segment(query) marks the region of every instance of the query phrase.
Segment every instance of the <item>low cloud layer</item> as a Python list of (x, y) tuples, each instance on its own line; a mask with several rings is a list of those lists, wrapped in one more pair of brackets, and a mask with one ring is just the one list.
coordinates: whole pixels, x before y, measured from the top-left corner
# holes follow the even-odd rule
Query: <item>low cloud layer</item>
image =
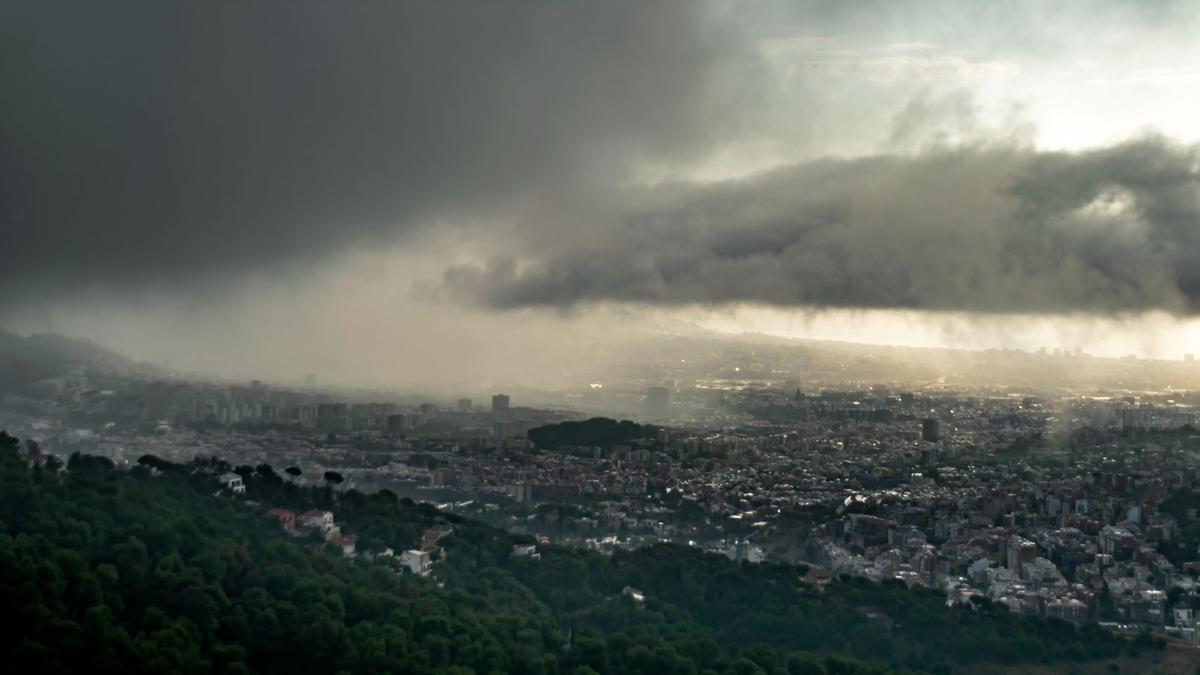
[[(0, 176), (0, 318), (47, 307), (173, 301), (177, 291), (219, 287), (198, 305), (240, 295), (250, 280), (300, 287), (363, 250), (394, 251), (396, 267), (422, 262), (401, 287), (372, 287), (377, 307), (410, 305), (412, 276), (433, 280), (420, 288), (472, 308), (572, 308), (613, 301), (658, 306), (761, 304), (784, 307), (1088, 314), (1163, 311), (1182, 316), (1200, 312), (1198, 148), (1157, 136), (1082, 151), (1048, 152), (1037, 147), (1082, 147), (1063, 127), (1090, 129), (1087, 141), (1126, 137), (1131, 124), (1196, 130), (1187, 101), (1200, 101), (1195, 3), (1168, 3), (1151, 10), (1114, 1), (1050, 8), (1043, 3), (764, 2), (736, 8), (717, 2), (331, 2), (326, 1), (165, 3), (154, 0), (77, 3), (51, 1), (0, 4)], [(1042, 144), (1037, 127), (1059, 129), (1065, 145)], [(1109, 102), (1122, 91), (1129, 106), (1081, 105), (1078, 100)]]
[(779, 306), (873, 308), (1042, 313), (1104, 313), (1161, 310), (1178, 314), (1200, 312), (1200, 149), (1152, 136), (1105, 148), (1075, 153), (1046, 153), (1024, 146), (978, 144), (911, 155), (807, 162), (738, 181), (667, 186), (641, 193), (573, 234), (563, 227), (559, 237), (526, 242), (522, 251), (495, 257), (485, 266), (458, 266), (445, 274), (445, 283), (455, 294), (491, 307), (570, 306), (597, 300), (669, 305), (748, 302)]
[(158, 2), (59, 3), (6, 3), (0, 10), (0, 220), (6, 262), (0, 266), (0, 304), (68, 295), (94, 285), (138, 292), (323, 260), (347, 247), (389, 242), (419, 224), (501, 213), (536, 194), (614, 180), (632, 161), (685, 156), (709, 130), (707, 119), (734, 102), (713, 95), (722, 64), (736, 59), (737, 39), (719, 40), (705, 13), (687, 3), (397, 2)]

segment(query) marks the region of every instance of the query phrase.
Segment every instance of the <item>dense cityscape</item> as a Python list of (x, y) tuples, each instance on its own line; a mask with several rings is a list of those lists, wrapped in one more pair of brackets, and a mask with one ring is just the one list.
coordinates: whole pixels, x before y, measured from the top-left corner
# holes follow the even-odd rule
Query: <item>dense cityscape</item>
[[(324, 485), (336, 474), (337, 490), (388, 491), (542, 541), (606, 553), (670, 542), (714, 552), (751, 565), (768, 561), (805, 565), (809, 582), (819, 586), (847, 576), (935, 589), (954, 605), (984, 597), (1019, 615), (1035, 615), (1132, 635), (1145, 631), (1186, 644), (1200, 643), (1195, 610), (1200, 610), (1200, 493), (1196, 492), (1200, 432), (1195, 428), (1200, 397), (1189, 391), (1118, 390), (1036, 393), (1037, 388), (876, 385), (832, 381), (833, 374), (803, 342), (794, 349), (808, 359), (811, 379), (798, 382), (793, 368), (771, 369), (732, 353), (716, 378), (677, 379), (629, 393), (638, 383), (612, 382), (634, 421), (617, 422), (572, 405), (529, 407), (499, 391), (481, 404), (470, 398), (419, 403), (341, 400), (309, 376), (303, 388), (187, 381), (161, 372), (137, 375), (87, 366), (38, 380), (5, 398), (4, 426), (25, 441), (33, 462), (80, 453), (105, 457), (127, 470), (150, 457), (169, 462), (224, 461), (231, 485), (255, 467), (287, 468), (295, 485)], [(349, 556), (380, 555), (332, 525), (334, 515), (281, 513), (286, 528), (318, 527)], [(429, 575), (435, 540), (376, 543), (410, 557), (405, 567)], [(1079, 355), (1009, 355), (1007, 359), (1074, 359)], [(586, 384), (584, 401), (613, 406)], [(761, 379), (722, 377), (744, 367)], [(1190, 357), (1174, 367), (1190, 369)]]

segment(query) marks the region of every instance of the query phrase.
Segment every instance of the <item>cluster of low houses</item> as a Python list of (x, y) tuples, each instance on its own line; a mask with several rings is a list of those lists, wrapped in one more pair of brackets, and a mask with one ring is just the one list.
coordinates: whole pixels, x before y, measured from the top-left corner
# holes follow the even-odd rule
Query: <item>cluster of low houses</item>
[[(327, 544), (339, 550), (344, 557), (357, 558), (356, 534), (343, 532), (332, 511), (320, 509), (314, 509), (298, 514), (286, 509), (275, 508), (268, 511), (268, 516), (277, 520), (287, 534), (297, 537), (315, 533), (319, 534)], [(398, 559), (401, 571), (424, 577), (431, 574), (434, 561), (444, 559), (446, 554), (439, 542), (454, 531), (450, 526), (424, 530), (418, 548), (406, 550), (397, 555), (391, 547), (380, 551), (364, 551), (361, 556), (368, 561), (383, 559)], [(246, 488), (242, 475), (230, 472), (217, 477), (222, 489), (236, 495), (245, 493)]]
[[(343, 556), (353, 558), (358, 556), (356, 549), (356, 534), (342, 532), (331, 511), (319, 509), (310, 510), (298, 515), (290, 510), (276, 508), (268, 511), (268, 516), (276, 519), (290, 536), (301, 536), (318, 532), (326, 543), (340, 550)], [(451, 527), (433, 528), (424, 531), (418, 548), (406, 550), (397, 555), (391, 547), (380, 551), (364, 551), (361, 556), (368, 561), (396, 558), (400, 562), (400, 570), (419, 576), (429, 576), (432, 571), (433, 561), (445, 558), (445, 551), (440, 545), (441, 540), (454, 531)]]
[(541, 555), (538, 551), (539, 546), (549, 545), (550, 541), (549, 538), (543, 535), (538, 537), (536, 544), (523, 544), (513, 545), (511, 552), (510, 557), (515, 558), (527, 558), (533, 560), (541, 560)]

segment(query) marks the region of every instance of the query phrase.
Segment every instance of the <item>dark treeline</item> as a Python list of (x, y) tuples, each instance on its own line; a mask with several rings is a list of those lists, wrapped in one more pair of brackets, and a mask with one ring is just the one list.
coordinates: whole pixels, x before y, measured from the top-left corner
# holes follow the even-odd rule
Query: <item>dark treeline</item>
[[(13, 447), (0, 452), (0, 601), (17, 620), (0, 638), (0, 645), (19, 672), (336, 672), (760, 674), (886, 673), (894, 669), (944, 671), (973, 662), (1042, 662), (1113, 655), (1120, 647), (1100, 632), (1063, 623), (1023, 620), (986, 603), (972, 608), (948, 608), (941, 594), (848, 580), (836, 581), (821, 593), (802, 584), (803, 569), (784, 565), (738, 565), (725, 558), (683, 547), (661, 546), (607, 557), (561, 546), (540, 546), (541, 560), (511, 557), (512, 546), (533, 541), (382, 493), (337, 492), (335, 475), (316, 488), (295, 485), (296, 472), (268, 467), (233, 467), (248, 484), (246, 500), (218, 495), (213, 475), (232, 467), (212, 460), (177, 466), (148, 456), (130, 471), (117, 470), (106, 459), (75, 455), (62, 472), (32, 466)], [(315, 536), (290, 539), (265, 512), (269, 508), (331, 508), (344, 528), (357, 533), (360, 551), (413, 548), (426, 527), (454, 528), (441, 542), (448, 555), (435, 567), (438, 581), (399, 575), (390, 564), (343, 559)], [(622, 591), (628, 586), (645, 593), (644, 605)], [(891, 625), (880, 625), (877, 614), (888, 615)]]
[(548, 425), (531, 429), (528, 433), (528, 437), (539, 449), (548, 450), (566, 446), (600, 446), (605, 447), (618, 444), (626, 444), (639, 439), (655, 438), (658, 427), (638, 424), (627, 420), (618, 421), (608, 418), (598, 417), (582, 421), (570, 421)]

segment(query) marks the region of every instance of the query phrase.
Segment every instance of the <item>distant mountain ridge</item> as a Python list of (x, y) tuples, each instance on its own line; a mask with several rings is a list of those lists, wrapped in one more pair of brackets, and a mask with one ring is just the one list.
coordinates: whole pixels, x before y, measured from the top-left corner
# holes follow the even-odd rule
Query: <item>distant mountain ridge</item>
[(90, 340), (67, 337), (56, 333), (35, 333), (25, 337), (12, 332), (0, 329), (0, 389), (11, 391), (25, 389), (37, 381), (68, 374), (77, 370), (101, 371), (117, 373), (150, 375), (158, 372), (154, 366), (130, 358)]

